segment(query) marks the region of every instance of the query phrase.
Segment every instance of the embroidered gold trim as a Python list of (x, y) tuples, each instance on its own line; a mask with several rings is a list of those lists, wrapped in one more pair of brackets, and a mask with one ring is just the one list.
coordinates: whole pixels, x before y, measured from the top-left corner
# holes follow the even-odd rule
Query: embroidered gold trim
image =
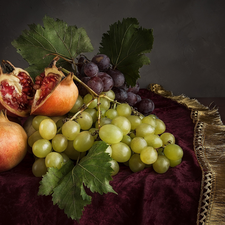
[(149, 89), (155, 93), (167, 98), (169, 98), (187, 107), (191, 111), (190, 116), (195, 124), (193, 142), (195, 154), (202, 171), (201, 191), (199, 199), (199, 204), (196, 225), (217, 224), (225, 224), (225, 127), (222, 122), (217, 107), (210, 108), (203, 105), (195, 99), (191, 99), (183, 95), (174, 96), (172, 92), (164, 90), (162, 86), (158, 84), (150, 84)]

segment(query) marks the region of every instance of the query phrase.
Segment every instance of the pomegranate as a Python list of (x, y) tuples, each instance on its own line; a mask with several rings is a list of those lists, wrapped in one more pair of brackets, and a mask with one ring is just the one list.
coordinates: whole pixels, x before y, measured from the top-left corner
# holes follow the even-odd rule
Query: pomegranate
[(6, 112), (5, 115), (1, 109), (0, 116), (0, 128), (1, 126), (0, 133), (0, 172), (6, 171), (11, 169), (17, 165), (22, 161), (25, 156), (27, 152), (27, 135), (22, 126), (17, 123), (9, 121), (6, 115)]
[(1, 65), (0, 68), (0, 110), (5, 109), (7, 110), (7, 115), (17, 117), (27, 117), (30, 113), (31, 106), (35, 91), (33, 88), (33, 81), (28, 72), (20, 68), (14, 67), (9, 61), (5, 60), (3, 60)]
[(78, 95), (78, 89), (73, 80), (73, 74), (71, 73), (65, 77), (62, 71), (61, 71), (56, 67), (56, 63), (59, 57), (55, 57), (49, 67), (45, 68), (45, 72), (36, 77), (34, 87), (36, 91), (31, 109), (31, 115), (37, 115), (56, 116), (60, 116), (64, 115), (69, 112), (75, 103), (77, 99)]

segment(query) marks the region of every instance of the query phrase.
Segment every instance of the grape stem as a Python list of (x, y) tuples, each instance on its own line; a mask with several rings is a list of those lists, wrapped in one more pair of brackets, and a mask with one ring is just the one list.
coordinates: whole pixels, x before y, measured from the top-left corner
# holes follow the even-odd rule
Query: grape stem
[(100, 97), (97, 98), (97, 102), (98, 116), (98, 120), (97, 118), (98, 124), (98, 128), (99, 130), (101, 126), (100, 123), (101, 116), (100, 103), (101, 105), (100, 101)]
[[(73, 79), (83, 85), (89, 92), (93, 97), (98, 97), (98, 94), (95, 92), (90, 88), (76, 76), (73, 74)], [(59, 69), (67, 74), (68, 74), (72, 73), (64, 68), (60, 67)]]
[(63, 56), (56, 53), (48, 53), (50, 54), (46, 54), (43, 58), (44, 58), (50, 55), (54, 55), (58, 57), (63, 59), (64, 60), (68, 62), (74, 66), (75, 74), (77, 72), (76, 65), (77, 65), (73, 59), (69, 59)]

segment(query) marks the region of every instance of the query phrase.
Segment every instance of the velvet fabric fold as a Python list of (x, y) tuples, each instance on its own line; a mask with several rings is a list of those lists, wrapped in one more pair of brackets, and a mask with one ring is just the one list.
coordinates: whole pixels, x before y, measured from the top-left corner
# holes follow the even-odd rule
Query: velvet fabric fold
[[(153, 113), (165, 122), (166, 126), (166, 131), (173, 133), (176, 139), (176, 143), (182, 147), (184, 152), (183, 160), (181, 164), (174, 168), (170, 168), (165, 174), (156, 174), (151, 166), (140, 172), (132, 173), (127, 166), (120, 164), (120, 172), (113, 179), (110, 183), (118, 195), (111, 193), (102, 195), (95, 193), (88, 192), (92, 197), (92, 203), (85, 207), (82, 218), (80, 220), (81, 225), (154, 225), (196, 225), (199, 201), (201, 191), (202, 171), (195, 154), (193, 145), (194, 129), (194, 124), (190, 116), (191, 112), (187, 107), (167, 98), (161, 96), (149, 90), (141, 89), (139, 93), (142, 98), (149, 98), (153, 100), (155, 104), (155, 109)], [(0, 173), (0, 225), (59, 225), (78, 225), (79, 223), (67, 217), (63, 210), (59, 209), (57, 205), (54, 206), (50, 196), (37, 196), (40, 179), (33, 176), (31, 169), (34, 159), (32, 155), (28, 153), (22, 162), (12, 170)]]

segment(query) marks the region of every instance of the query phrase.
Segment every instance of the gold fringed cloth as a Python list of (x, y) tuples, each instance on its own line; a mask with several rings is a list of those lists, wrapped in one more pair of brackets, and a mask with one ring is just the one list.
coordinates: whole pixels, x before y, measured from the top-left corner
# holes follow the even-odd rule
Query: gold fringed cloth
[(170, 91), (166, 91), (161, 85), (155, 84), (150, 84), (149, 88), (153, 92), (169, 99), (176, 101), (176, 102), (185, 106), (190, 110), (191, 117), (195, 126), (193, 143), (196, 156), (202, 171), (201, 193), (200, 194), (197, 221), (197, 225), (213, 224), (211, 225), (220, 224), (225, 224), (225, 126), (222, 122), (217, 108), (210, 108), (203, 105), (195, 99), (191, 99), (183, 95), (175, 96)]

